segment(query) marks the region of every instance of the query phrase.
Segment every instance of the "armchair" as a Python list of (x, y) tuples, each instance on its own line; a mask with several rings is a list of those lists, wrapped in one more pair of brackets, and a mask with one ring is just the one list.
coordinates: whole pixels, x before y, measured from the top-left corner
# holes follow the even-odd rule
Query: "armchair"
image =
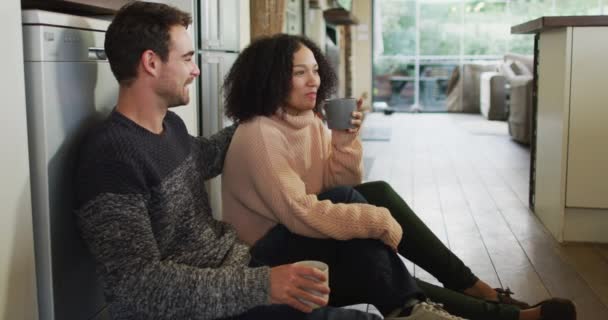
[(521, 61), (508, 59), (500, 67), (500, 72), (504, 75), (509, 86), (509, 114), (508, 121), (509, 133), (513, 140), (526, 144), (530, 143), (531, 132), (532, 104), (532, 92), (533, 78), (532, 71)]
[(481, 74), (480, 85), (480, 110), (482, 115), (489, 120), (506, 120), (508, 112), (507, 105), (506, 78), (499, 72), (494, 71), (490, 72), (484, 72)]

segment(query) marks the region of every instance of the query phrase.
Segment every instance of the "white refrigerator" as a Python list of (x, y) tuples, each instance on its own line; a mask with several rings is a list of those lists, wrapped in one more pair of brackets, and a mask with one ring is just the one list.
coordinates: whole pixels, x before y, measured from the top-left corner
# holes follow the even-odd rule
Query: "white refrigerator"
[(104, 319), (104, 301), (101, 285), (97, 280), (94, 263), (78, 233), (73, 212), (74, 206), (74, 193), (73, 176), (79, 145), (83, 135), (92, 125), (109, 115), (116, 102), (119, 87), (112, 74), (103, 49), (105, 33), (109, 23), (101, 20), (38, 10), (23, 10), (23, 35), (28, 141), (30, 160), (31, 186), (39, 316), (40, 320), (75, 320)]

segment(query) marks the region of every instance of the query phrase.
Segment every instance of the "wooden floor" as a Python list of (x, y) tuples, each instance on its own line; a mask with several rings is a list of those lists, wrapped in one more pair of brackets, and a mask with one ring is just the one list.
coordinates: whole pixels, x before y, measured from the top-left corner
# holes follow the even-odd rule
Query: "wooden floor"
[[(510, 287), (516, 298), (532, 303), (554, 296), (568, 297), (577, 303), (580, 320), (608, 320), (608, 246), (585, 244), (559, 245), (528, 208), (529, 148), (516, 143), (509, 138), (506, 122), (487, 121), (479, 115), (447, 114), (394, 114), (390, 116), (374, 113), (367, 115), (363, 130), (392, 127), (391, 141), (364, 141), (364, 157), (368, 165), (367, 180), (384, 180), (390, 183), (439, 237), (482, 279), (496, 287)], [(434, 277), (408, 262), (408, 269), (417, 277), (437, 283)]]

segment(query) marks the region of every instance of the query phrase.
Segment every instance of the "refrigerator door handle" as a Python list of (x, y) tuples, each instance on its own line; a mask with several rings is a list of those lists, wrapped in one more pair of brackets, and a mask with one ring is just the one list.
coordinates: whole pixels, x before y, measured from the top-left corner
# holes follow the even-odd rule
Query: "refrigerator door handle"
[(88, 58), (92, 60), (107, 60), (107, 56), (105, 52), (105, 49), (100, 47), (89, 47), (88, 50)]
[(204, 20), (205, 27), (203, 29), (204, 31), (202, 35), (202, 47), (205, 48), (209, 46), (210, 23), (208, 17), (210, 16), (209, 7), (209, 0), (203, 0), (203, 10), (204, 12), (202, 16), (202, 20)]
[(220, 73), (221, 58), (216, 54), (205, 52), (201, 52), (201, 72), (203, 76), (201, 78), (201, 95), (200, 99), (201, 103), (201, 116), (202, 134), (206, 137), (210, 136), (221, 128), (217, 120), (219, 111), (219, 106), (218, 102), (220, 97), (219, 91), (221, 78)]
[(218, 57), (218, 73), (217, 82), (218, 88), (217, 95), (216, 99), (218, 108), (217, 109), (218, 111), (217, 116), (218, 130), (224, 129), (224, 108), (223, 89), (223, 85), (224, 75), (226, 74), (225, 69), (225, 64), (222, 57)]
[(217, 46), (222, 48), (223, 44), (223, 33), (222, 26), (224, 14), (224, 6), (222, 5), (220, 0), (216, 0), (217, 9), (218, 13), (217, 18)]
[[(221, 33), (220, 30), (220, 19), (219, 15), (220, 11), (220, 0), (203, 0), (203, 7), (204, 13), (203, 18), (205, 25), (205, 31), (203, 35), (203, 47), (214, 48), (220, 47), (221, 42), (219, 39)], [(211, 29), (212, 25), (212, 17), (215, 17), (215, 34), (212, 35)], [(214, 1), (215, 10), (211, 11), (211, 1)]]

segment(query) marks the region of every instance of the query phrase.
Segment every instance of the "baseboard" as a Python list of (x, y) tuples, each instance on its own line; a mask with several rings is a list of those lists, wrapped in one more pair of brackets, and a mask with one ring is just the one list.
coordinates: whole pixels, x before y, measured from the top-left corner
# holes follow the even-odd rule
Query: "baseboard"
[(568, 242), (580, 242), (603, 243), (608, 243), (608, 209), (567, 208), (565, 210), (563, 236), (563, 241)]

